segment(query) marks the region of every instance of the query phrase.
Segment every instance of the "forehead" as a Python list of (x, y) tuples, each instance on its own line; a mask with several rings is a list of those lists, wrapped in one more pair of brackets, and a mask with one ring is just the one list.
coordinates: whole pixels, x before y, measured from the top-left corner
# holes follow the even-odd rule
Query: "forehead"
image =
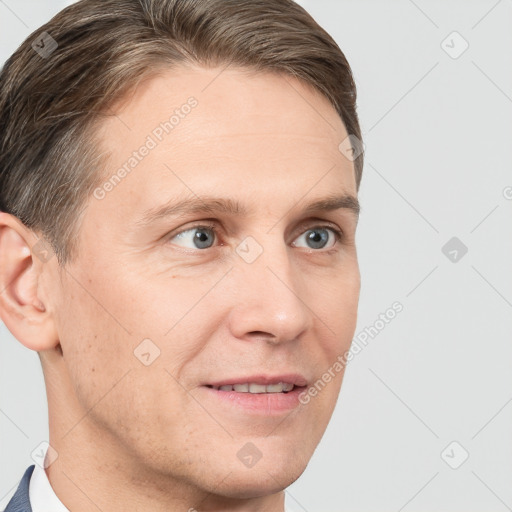
[[(109, 111), (113, 114), (104, 124), (101, 135), (106, 151), (126, 150), (126, 146), (136, 146), (144, 136), (152, 133), (159, 124), (170, 120), (174, 112), (179, 119), (172, 129), (172, 137), (166, 137), (164, 145), (178, 150), (184, 141), (190, 144), (213, 138), (218, 140), (223, 136), (228, 136), (227, 144), (234, 135), (240, 139), (245, 136), (251, 138), (257, 143), (266, 135), (271, 139), (279, 136), (279, 142), (299, 136), (303, 139), (311, 139), (314, 144), (324, 143), (323, 152), (328, 145), (337, 157), (340, 138), (346, 137), (346, 130), (338, 114), (328, 100), (318, 91), (311, 86), (288, 75), (229, 67), (208, 69), (191, 65), (162, 70), (155, 76), (142, 82)], [(191, 97), (198, 104), (190, 114), (179, 112)]]
[(340, 153), (338, 146), (347, 136), (346, 130), (336, 110), (320, 92), (294, 78), (280, 74), (225, 68), (183, 67), (161, 71), (157, 76), (143, 82), (112, 109), (112, 114), (99, 129), (102, 150), (109, 155), (105, 179), (109, 179), (120, 169), (126, 169), (107, 197), (112, 204), (124, 194), (124, 204), (127, 198), (137, 198), (143, 203), (149, 196), (150, 204), (160, 202), (179, 186), (181, 193), (199, 194), (213, 191), (230, 195), (247, 193), (248, 188), (255, 193), (263, 187), (269, 192), (298, 193), (322, 177), (323, 196), (337, 183), (341, 193), (356, 194), (353, 164)]

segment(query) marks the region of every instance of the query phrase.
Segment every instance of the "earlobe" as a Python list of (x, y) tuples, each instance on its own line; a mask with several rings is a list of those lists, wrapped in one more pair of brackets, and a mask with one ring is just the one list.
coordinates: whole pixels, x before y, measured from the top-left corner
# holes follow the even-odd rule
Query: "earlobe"
[(57, 346), (59, 342), (51, 312), (45, 303), (45, 291), (42, 286), (42, 276), (46, 269), (43, 261), (33, 255), (31, 248), (38, 240), (32, 231), (25, 226), (14, 216), (0, 211), (0, 317), (14, 337), (30, 350), (40, 351), (50, 349)]

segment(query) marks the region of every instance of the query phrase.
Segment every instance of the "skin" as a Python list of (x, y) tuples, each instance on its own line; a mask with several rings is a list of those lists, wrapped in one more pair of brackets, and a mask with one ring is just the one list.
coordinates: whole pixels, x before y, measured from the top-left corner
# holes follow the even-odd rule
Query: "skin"
[[(58, 498), (73, 512), (100, 510), (203, 511), (283, 511), (285, 489), (303, 473), (329, 422), (340, 391), (342, 371), (310, 402), (282, 415), (255, 415), (239, 409), (221, 407), (200, 387), (206, 382), (242, 375), (300, 372), (313, 384), (348, 349), (355, 330), (360, 281), (355, 242), (357, 216), (349, 208), (304, 215), (305, 204), (333, 194), (357, 196), (353, 164), (337, 148), (348, 134), (336, 111), (324, 96), (290, 76), (228, 68), (207, 69), (189, 66), (165, 71), (139, 85), (98, 129), (108, 159), (105, 177), (110, 177), (146, 139), (149, 133), (192, 95), (199, 104), (102, 200), (90, 197), (79, 232), (80, 257), (62, 269), (54, 257), (45, 263), (30, 250), (37, 236), (9, 214), (0, 213), (0, 315), (7, 327), (24, 346), (39, 352), (42, 360), (49, 407), (50, 444), (59, 456), (45, 471)], [(169, 201), (207, 196), (236, 199), (253, 212), (247, 217), (215, 212), (164, 218), (142, 229), (135, 225), (145, 211)], [(211, 248), (195, 248), (192, 230), (177, 239), (174, 234), (204, 223), (216, 226)], [(325, 225), (343, 230), (340, 241), (328, 230), (326, 248), (308, 247), (306, 234)], [(249, 235), (264, 249), (255, 261), (247, 264), (234, 249)], [(133, 352), (146, 337), (160, 349), (160, 356), (146, 367)], [(236, 453), (251, 441), (263, 455), (251, 469), (242, 464)]]

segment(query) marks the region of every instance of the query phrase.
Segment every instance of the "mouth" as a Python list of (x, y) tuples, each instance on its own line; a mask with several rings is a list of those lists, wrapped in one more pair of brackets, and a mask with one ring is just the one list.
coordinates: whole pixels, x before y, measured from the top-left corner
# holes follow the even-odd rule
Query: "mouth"
[(222, 385), (218, 386), (210, 385), (206, 385), (206, 387), (220, 391), (227, 392), (234, 391), (240, 393), (260, 394), (265, 393), (282, 393), (286, 394), (298, 388), (305, 388), (305, 386), (297, 386), (293, 384), (284, 382), (279, 382), (279, 383), (267, 385), (254, 383), (248, 383), (229, 385)]
[(288, 373), (277, 375), (256, 375), (228, 378), (221, 381), (211, 382), (203, 384), (207, 387), (221, 391), (233, 391), (241, 393), (261, 394), (262, 393), (288, 393), (299, 387), (307, 387), (308, 381), (303, 375), (296, 373)]
[(229, 408), (230, 413), (237, 410), (246, 414), (275, 415), (290, 411), (300, 405), (299, 395), (307, 388), (307, 380), (299, 374), (288, 374), (273, 377), (267, 376), (255, 376), (230, 379), (213, 383), (204, 384), (200, 387), (207, 391), (207, 396), (212, 399), (222, 408)]

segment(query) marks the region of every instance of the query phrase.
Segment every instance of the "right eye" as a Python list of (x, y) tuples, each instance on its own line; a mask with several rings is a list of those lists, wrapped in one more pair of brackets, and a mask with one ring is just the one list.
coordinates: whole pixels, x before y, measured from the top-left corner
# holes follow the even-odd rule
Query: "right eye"
[(197, 225), (182, 231), (174, 235), (169, 240), (174, 244), (189, 249), (207, 249), (211, 247), (216, 238), (215, 225)]

